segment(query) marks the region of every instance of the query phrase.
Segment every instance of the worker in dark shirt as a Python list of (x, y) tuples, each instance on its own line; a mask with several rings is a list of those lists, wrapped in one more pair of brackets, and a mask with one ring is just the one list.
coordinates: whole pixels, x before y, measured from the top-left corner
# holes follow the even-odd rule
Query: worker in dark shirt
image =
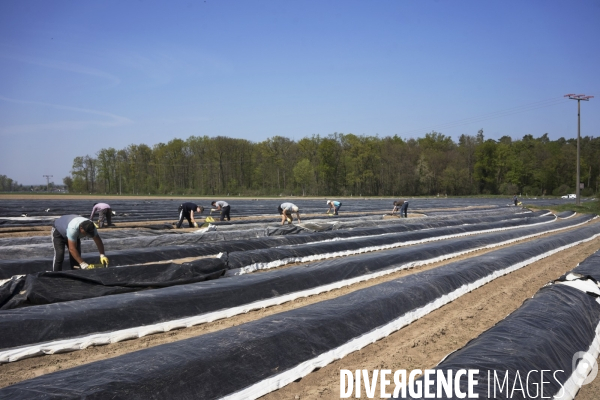
[(190, 202), (187, 202), (180, 205), (178, 209), (179, 213), (179, 218), (178, 222), (176, 226), (177, 228), (181, 228), (183, 223), (184, 218), (187, 219), (190, 228), (193, 227), (198, 227), (198, 225), (194, 218), (194, 213), (202, 213), (204, 209), (203, 207)]
[(103, 266), (108, 266), (108, 259), (104, 254), (104, 245), (92, 221), (78, 215), (65, 215), (55, 220), (52, 227), (51, 235), (55, 253), (53, 261), (53, 271), (63, 271), (62, 264), (64, 260), (64, 254), (65, 246), (67, 246), (69, 252), (71, 269), (86, 269), (92, 266), (82, 260), (81, 253), (81, 243), (80, 239), (83, 237), (92, 237), (100, 254), (100, 261)]

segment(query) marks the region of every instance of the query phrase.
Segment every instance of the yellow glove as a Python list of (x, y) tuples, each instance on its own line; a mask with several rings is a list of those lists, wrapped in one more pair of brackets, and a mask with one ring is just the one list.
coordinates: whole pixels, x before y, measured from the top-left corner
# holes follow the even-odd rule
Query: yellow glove
[(95, 222), (93, 223), (96, 228), (99, 228), (99, 225)]
[(193, 223), (194, 227), (198, 228), (196, 227), (198, 227), (198, 223), (196, 222)]
[(105, 267), (109, 267), (108, 266), (109, 261), (108, 258), (103, 254), (100, 255), (100, 260), (101, 264)]

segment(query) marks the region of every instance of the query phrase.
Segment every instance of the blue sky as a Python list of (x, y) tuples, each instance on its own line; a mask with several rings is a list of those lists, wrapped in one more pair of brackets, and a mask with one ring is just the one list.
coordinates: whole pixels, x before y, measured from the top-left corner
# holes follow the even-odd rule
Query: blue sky
[(454, 137), (484, 129), (486, 138), (548, 134), (552, 139), (577, 136), (577, 104), (562, 97), (569, 93), (596, 95), (590, 102), (582, 102), (582, 135), (600, 135), (600, 1), (541, 1), (251, 1), (49, 1), (0, 1), (0, 172), (24, 184), (46, 183), (42, 175), (51, 174), (56, 184), (69, 174), (74, 156), (94, 155), (101, 148), (123, 148), (131, 144), (154, 144), (181, 137), (221, 135), (259, 141), (280, 134), (297, 140), (315, 134), (326, 135), (335, 132), (385, 136), (419, 137), (433, 130)]

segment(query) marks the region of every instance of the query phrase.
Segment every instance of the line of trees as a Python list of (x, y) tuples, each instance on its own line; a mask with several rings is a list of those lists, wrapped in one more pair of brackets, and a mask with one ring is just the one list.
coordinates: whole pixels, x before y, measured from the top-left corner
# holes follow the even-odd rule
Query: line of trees
[(64, 192), (68, 189), (62, 185), (57, 185), (52, 182), (47, 183), (49, 184), (31, 185), (23, 185), (5, 175), (0, 175), (0, 192)]
[[(71, 174), (62, 180), (70, 192), (119, 194), (228, 195), (296, 195), (382, 196), (503, 194), (558, 195), (574, 192), (576, 175), (576, 140), (563, 138), (553, 141), (545, 134), (538, 138), (528, 135), (517, 141), (506, 135), (499, 140), (485, 139), (482, 129), (475, 135), (461, 135), (458, 141), (434, 131), (421, 138), (405, 140), (397, 136), (385, 137), (335, 133), (327, 136), (316, 135), (296, 141), (278, 135), (259, 143), (227, 137), (190, 137), (186, 140), (176, 139), (150, 147), (144, 144), (132, 145), (120, 150), (112, 148), (101, 149), (95, 156), (79, 156), (74, 159)], [(597, 192), (600, 181), (600, 138), (584, 137), (581, 143), (581, 182), (585, 184), (584, 196)]]
[(0, 175), (0, 192), (6, 192), (19, 191), (23, 190), (23, 186), (21, 185), (16, 181), (12, 179), (5, 175)]

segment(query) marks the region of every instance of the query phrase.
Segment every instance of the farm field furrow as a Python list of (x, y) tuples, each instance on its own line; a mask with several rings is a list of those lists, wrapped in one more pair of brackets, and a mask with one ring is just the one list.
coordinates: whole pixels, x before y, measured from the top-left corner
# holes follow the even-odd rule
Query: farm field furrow
[[(0, 360), (11, 360), (0, 365), (0, 398), (27, 398), (34, 391), (46, 393), (51, 399), (72, 395), (69, 384), (75, 377), (98, 374), (104, 376), (96, 390), (108, 397), (125, 390), (134, 398), (148, 396), (150, 374), (138, 376), (126, 384), (103, 369), (117, 365), (136, 369), (134, 361), (165, 372), (161, 388), (153, 396), (188, 396), (194, 393), (206, 399), (228, 395), (269, 399), (340, 399), (340, 370), (377, 369), (433, 369), (447, 354), (457, 351), (517, 310), (545, 284), (562, 276), (600, 249), (600, 222), (590, 216), (568, 213), (535, 212), (508, 205), (508, 200), (456, 199), (410, 200), (409, 219), (390, 217), (389, 199), (346, 199), (339, 218), (323, 216), (322, 200), (296, 200), (305, 214), (301, 223), (282, 228), (273, 212), (278, 200), (238, 200), (229, 224), (214, 223), (207, 229), (169, 229), (163, 222), (176, 220), (176, 200), (120, 200), (114, 205), (131, 211), (113, 216), (115, 227), (98, 231), (105, 239), (107, 256), (115, 260), (107, 270), (76, 271), (74, 279), (105, 275), (116, 266), (123, 283), (98, 282), (106, 288), (128, 285), (153, 270), (183, 271), (190, 262), (208, 271), (209, 262), (221, 269), (201, 282), (180, 281), (169, 284), (159, 275), (135, 293), (107, 294), (95, 298), (59, 296), (49, 304), (33, 302), (35, 291), (29, 292), (10, 309), (0, 310), (0, 334), (5, 338)], [(286, 342), (291, 348), (323, 341), (314, 332), (327, 331), (328, 319), (309, 318), (315, 326), (304, 326), (290, 316), (314, 314), (357, 301), (356, 315), (360, 315), (362, 293), (392, 293), (411, 281), (438, 279), (451, 279), (465, 279), (479, 267), (483, 282), (434, 306), (432, 300), (423, 300), (430, 309), (369, 343), (344, 352), (341, 359), (330, 359), (308, 374), (294, 375), (295, 363), (309, 363), (309, 359), (264, 360), (264, 367), (277, 372), (271, 375), (249, 364), (238, 363), (240, 382), (219, 382), (219, 364), (228, 369), (227, 355), (219, 362), (219, 352), (212, 352), (214, 375), (210, 386), (197, 382), (183, 389), (170, 381), (169, 374), (179, 375), (167, 361), (175, 349), (231, 337), (227, 350), (239, 345), (234, 338), (262, 332), (274, 321), (291, 321), (310, 334), (299, 341)], [(52, 290), (60, 290), (56, 273), (37, 272), (52, 269), (48, 231), (37, 231), (65, 211), (86, 216), (87, 200), (37, 200), (25, 201), (0, 200), (0, 253), (0, 272), (6, 280), (0, 287), (0, 301), (8, 302), (7, 284), (17, 288), (19, 280), (48, 277)], [(383, 314), (423, 296), (415, 293), (404, 300), (370, 300), (368, 307), (380, 307)], [(341, 308), (335, 314), (359, 333), (366, 321)], [(600, 387), (593, 382), (580, 391), (576, 399), (594, 398)], [(139, 333), (118, 333), (129, 312), (141, 322), (126, 327)], [(27, 344), (27, 334), (17, 339), (19, 325), (28, 332), (47, 331)], [(193, 356), (188, 351), (190, 367), (203, 369), (202, 351)], [(166, 359), (150, 366), (145, 360), (146, 348)], [(18, 216), (22, 208), (36, 210), (46, 205), (55, 213), (28, 212), (27, 221)], [(498, 272), (485, 272), (484, 262), (507, 262)], [(94, 334), (96, 339), (56, 346), (62, 341)], [(83, 377), (74, 384), (78, 394), (91, 390)], [(144, 316), (144, 307), (160, 311), (154, 323)], [(272, 357), (267, 349), (263, 355), (259, 342), (248, 356)], [(213, 303), (207, 311), (192, 312), (192, 304)], [(565, 201), (533, 200), (545, 208)], [(85, 260), (94, 258), (93, 247), (85, 246)], [(21, 264), (35, 269), (23, 270), (26, 277), (16, 278)], [(91, 322), (98, 309), (98, 323), (85, 322), (86, 313)], [(122, 305), (112, 312), (111, 303)], [(282, 341), (287, 334), (281, 325)]]

